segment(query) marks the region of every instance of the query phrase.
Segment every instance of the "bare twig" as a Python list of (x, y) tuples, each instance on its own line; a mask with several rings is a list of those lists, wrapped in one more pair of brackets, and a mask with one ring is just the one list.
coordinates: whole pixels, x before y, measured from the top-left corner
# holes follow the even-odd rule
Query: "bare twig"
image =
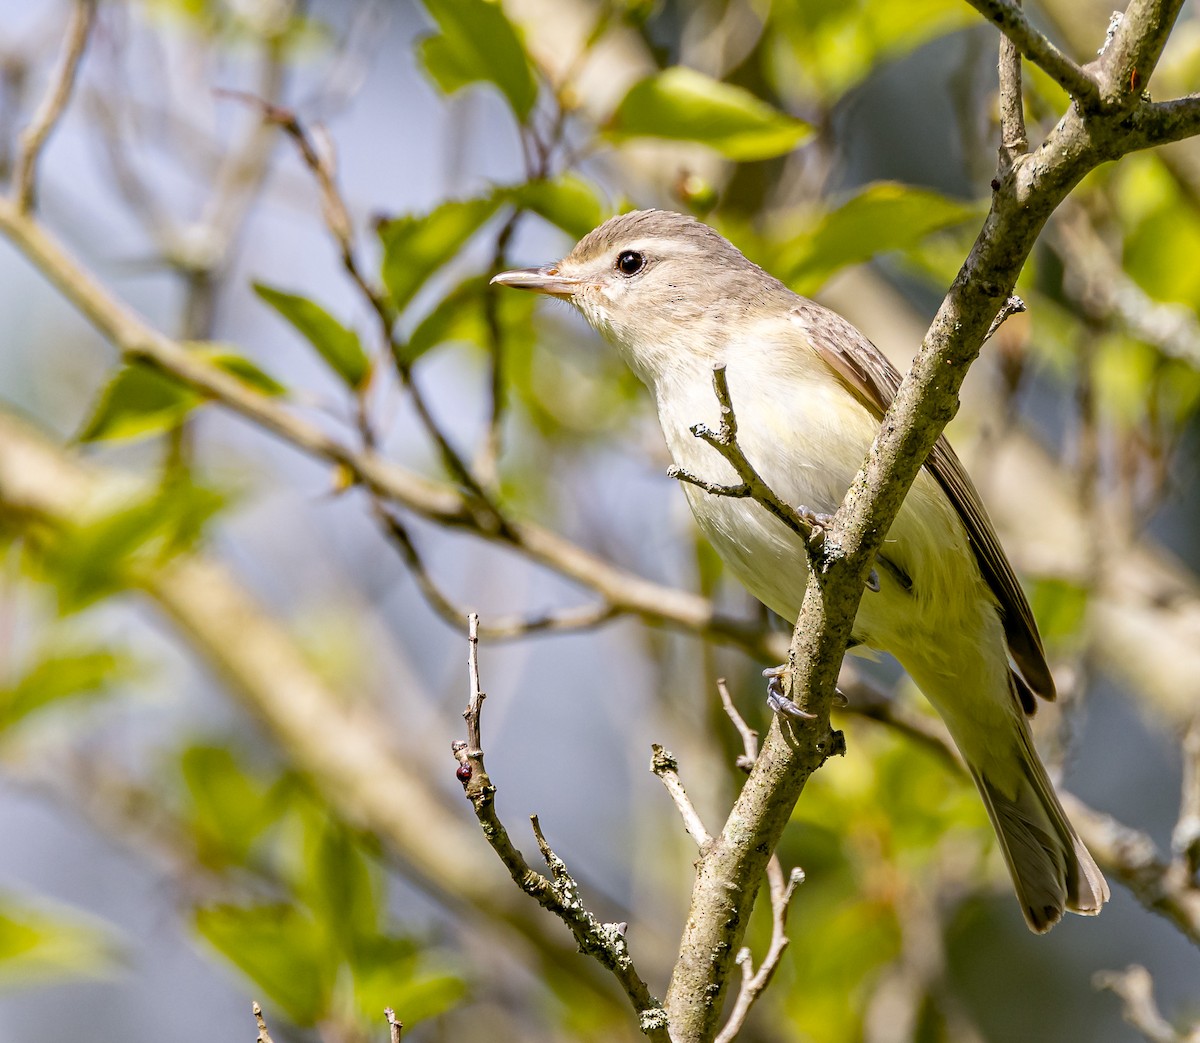
[(750, 948), (744, 946), (735, 958), (741, 969), (741, 984), (728, 1019), (715, 1039), (715, 1043), (732, 1043), (742, 1028), (753, 1005), (769, 984), (789, 943), (786, 928), (788, 912), (795, 890), (804, 879), (804, 871), (798, 867), (793, 869), (785, 880), (782, 868), (777, 856), (773, 854), (767, 865), (768, 886), (772, 912), (772, 930), (770, 943), (757, 970), (753, 966)]
[(1081, 67), (1034, 27), (1015, 0), (967, 0), (976, 10), (995, 25), (1023, 56), (1041, 68), (1084, 108), (1095, 108), (1100, 102), (1099, 84), (1087, 70)]
[(36, 167), (43, 147), (62, 115), (73, 91), (77, 73), (88, 39), (96, 8), (96, 0), (75, 0), (64, 37), (57, 67), (51, 76), (50, 83), (30, 123), (21, 133), (14, 166), (13, 199), (18, 210), (25, 212), (33, 209), (36, 192)]
[(984, 344), (990, 339), (1009, 317), (1026, 311), (1026, 305), (1020, 297), (1015, 295), (1010, 295), (1006, 299), (993, 320), (984, 337)]
[(651, 770), (663, 783), (681, 816), (686, 830), (701, 851), (711, 842), (711, 837), (689, 797), (678, 774), (678, 762), (674, 755), (655, 742), (652, 746)]
[(265, 1021), (262, 1009), (258, 1002), (254, 1001), (252, 1004), (252, 1010), (256, 1023), (258, 1032), (256, 1040), (256, 1043), (274, 1043)]
[(1134, 964), (1122, 971), (1102, 971), (1093, 975), (1093, 984), (1096, 988), (1110, 990), (1121, 999), (1125, 1021), (1136, 1029), (1151, 1043), (1198, 1043), (1200, 1039), (1200, 1024), (1194, 1025), (1185, 1033), (1177, 1032), (1160, 1012), (1154, 997), (1152, 977), (1145, 967)]
[(743, 753), (736, 758), (736, 766), (745, 772), (749, 772), (758, 756), (759, 748), (759, 736), (757, 731), (750, 728), (733, 703), (725, 678), (718, 678), (716, 684), (723, 709), (735, 727), (743, 741)]
[(1064, 807), (1086, 845), (1106, 874), (1124, 884), (1145, 908), (1168, 919), (1195, 945), (1200, 946), (1200, 892), (1182, 859), (1167, 861), (1161, 857), (1153, 841), (1147, 834), (1124, 825), (1109, 816), (1091, 810), (1071, 795), (1060, 793)]
[[(998, 60), (1000, 141), (999, 154), (999, 177), (1005, 177), (1010, 173), (1017, 159), (1028, 151), (1028, 139), (1024, 115), (1021, 56), (1017, 46), (1007, 34), (1002, 34), (1000, 43)], [(1020, 0), (1014, 0), (1016, 6), (1020, 8)]]
[(732, 405), (725, 364), (713, 366), (713, 388), (720, 407), (721, 420), (717, 428), (713, 429), (704, 424), (694, 424), (691, 429), (693, 435), (715, 449), (730, 465), (741, 480), (737, 485), (712, 483), (677, 466), (668, 467), (668, 476), (696, 486), (713, 495), (753, 499), (800, 537), (811, 553), (819, 543), (822, 530), (820, 520), (805, 508), (795, 508), (781, 500), (759, 475), (742, 450), (737, 439), (737, 420)]
[(536, 816), (530, 818), (536, 841), (551, 874), (551, 880), (533, 869), (511, 840), (496, 811), (494, 802), (495, 788), (486, 772), (479, 728), (479, 713), (484, 697), (479, 674), (477, 620), (473, 613), (468, 628), (470, 698), (463, 715), (467, 722), (469, 739), (452, 743), (452, 751), (459, 764), (458, 775), (488, 842), (520, 889), (561, 920), (571, 932), (581, 952), (593, 958), (612, 973), (625, 992), (638, 1017), (642, 1033), (657, 1043), (670, 1043), (665, 1012), (635, 969), (624, 937), (625, 925), (603, 923), (583, 905), (577, 884), (562, 861), (549, 847)]
[(1183, 761), (1183, 777), (1180, 813), (1172, 835), (1172, 848), (1176, 858), (1182, 861), (1184, 871), (1189, 879), (1195, 883), (1197, 873), (1200, 868), (1200, 716), (1196, 716), (1188, 728), (1182, 745)]
[(385, 1017), (389, 1028), (389, 1043), (401, 1043), (403, 1027), (403, 1023), (397, 1020), (395, 1012), (390, 1006), (384, 1010)]
[[(480, 638), (489, 641), (509, 640), (543, 633), (586, 630), (602, 625), (619, 613), (611, 604), (601, 603), (537, 615), (501, 617), (478, 629)], [(406, 527), (394, 513), (375, 500), (375, 513), (385, 533), (400, 552), (426, 602), (446, 622), (457, 629), (468, 611), (455, 605), (436, 584), (425, 565)]]

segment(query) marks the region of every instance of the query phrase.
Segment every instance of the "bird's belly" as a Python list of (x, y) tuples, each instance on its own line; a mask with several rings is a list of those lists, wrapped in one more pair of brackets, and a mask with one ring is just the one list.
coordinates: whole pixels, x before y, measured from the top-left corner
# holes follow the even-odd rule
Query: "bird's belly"
[[(930, 635), (980, 597), (987, 598), (965, 531), (933, 476), (921, 472), (880, 552), (896, 569), (876, 568), (879, 590), (865, 591), (853, 630), (855, 641), (904, 659), (907, 650), (931, 646)], [(777, 397), (759, 394), (754, 409), (737, 409), (738, 400), (751, 401), (735, 380), (737, 369), (730, 367), (730, 385), (738, 422), (738, 444), (761, 477), (786, 503), (822, 514), (835, 512), (854, 478), (878, 425), (874, 419), (847, 402), (847, 396), (825, 383)], [(699, 526), (724, 561), (752, 595), (791, 623), (797, 618), (808, 579), (807, 559), (801, 539), (753, 500), (722, 496), (685, 484), (688, 499)], [(737, 485), (736, 472), (718, 452), (693, 434), (690, 425), (698, 420), (714, 427), (720, 422), (711, 388), (699, 387), (690, 395), (676, 397), (676, 403), (688, 399), (686, 409), (659, 412), (670, 451), (679, 466), (705, 481)], [(929, 652), (938, 660), (941, 653), (933, 646)]]

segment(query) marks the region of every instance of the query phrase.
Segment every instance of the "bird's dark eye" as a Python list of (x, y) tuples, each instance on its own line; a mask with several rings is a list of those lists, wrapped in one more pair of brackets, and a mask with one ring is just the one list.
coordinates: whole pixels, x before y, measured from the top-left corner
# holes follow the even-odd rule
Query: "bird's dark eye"
[(616, 267), (619, 272), (627, 277), (631, 277), (637, 274), (645, 267), (646, 261), (645, 255), (637, 251), (627, 250), (620, 253), (617, 259)]

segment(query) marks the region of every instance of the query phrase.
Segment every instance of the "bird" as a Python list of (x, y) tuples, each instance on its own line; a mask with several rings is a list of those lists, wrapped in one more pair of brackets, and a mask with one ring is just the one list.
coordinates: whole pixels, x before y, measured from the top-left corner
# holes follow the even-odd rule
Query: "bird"
[[(836, 511), (859, 468), (902, 379), (891, 363), (849, 320), (793, 291), (749, 259), (713, 228), (688, 215), (649, 208), (612, 217), (588, 233), (558, 263), (498, 273), (491, 282), (564, 300), (609, 342), (654, 396), (662, 432), (675, 467), (702, 481), (682, 485), (696, 522), (726, 564), (755, 598), (787, 620), (797, 620), (808, 577), (806, 546), (795, 532), (753, 500), (719, 495), (702, 487), (738, 484), (734, 466), (692, 431), (698, 423), (716, 430), (722, 417), (713, 386), (714, 367), (723, 366), (741, 450), (775, 496), (818, 517)], [(1054, 700), (1055, 687), (1033, 613), (971, 479), (943, 435), (916, 478), (884, 542), (853, 624), (852, 644), (894, 656), (943, 719), (986, 806), (1027, 924), (1037, 934), (1049, 930), (1068, 911), (1096, 915), (1110, 896), (1106, 880), (1070, 823), (1035, 748), (1028, 720), (1039, 698)], [(773, 700), (774, 709), (788, 711), (787, 700)]]

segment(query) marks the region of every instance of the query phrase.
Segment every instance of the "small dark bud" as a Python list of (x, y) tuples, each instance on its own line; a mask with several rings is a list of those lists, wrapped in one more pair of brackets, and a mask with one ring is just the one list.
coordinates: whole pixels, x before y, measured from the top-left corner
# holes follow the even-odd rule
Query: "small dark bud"
[(470, 764), (464, 762), (460, 764), (456, 770), (456, 777), (465, 788), (469, 782), (472, 776), (472, 769)]
[(990, 186), (993, 192), (999, 191), (1001, 184), (999, 178), (993, 178), (990, 183)]

